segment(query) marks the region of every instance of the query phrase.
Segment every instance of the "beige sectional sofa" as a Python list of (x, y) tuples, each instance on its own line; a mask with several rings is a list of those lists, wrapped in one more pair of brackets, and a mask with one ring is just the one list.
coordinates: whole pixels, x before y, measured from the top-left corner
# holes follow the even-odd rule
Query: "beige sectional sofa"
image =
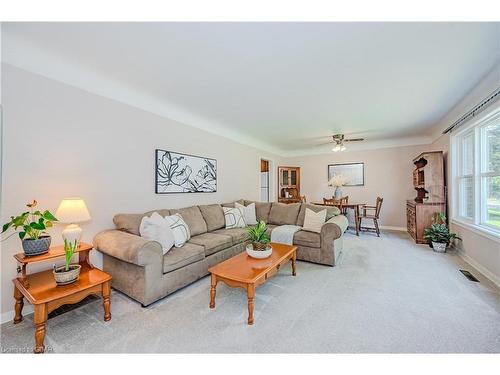
[[(164, 209), (155, 211), (164, 216), (180, 213), (189, 227), (192, 238), (181, 248), (174, 247), (164, 256), (161, 245), (157, 242), (147, 240), (139, 236), (139, 228), (142, 218), (150, 215), (153, 211), (142, 214), (117, 214), (113, 220), (117, 229), (103, 231), (94, 237), (94, 247), (103, 254), (103, 269), (113, 276), (113, 287), (138, 301), (144, 306), (148, 305), (193, 282), (208, 274), (208, 268), (245, 250), (248, 241), (246, 228), (226, 229), (222, 206), (234, 206), (234, 202), (221, 205), (217, 204), (196, 206), (178, 209)], [(342, 236), (347, 227), (347, 219), (342, 215), (333, 216), (333, 208), (329, 208), (329, 219), (322, 228), (321, 233), (314, 233), (301, 230), (295, 233), (294, 244), (298, 246), (297, 259), (334, 266), (342, 249)], [(325, 207), (302, 204), (289, 204), (256, 202), (256, 219), (266, 221), (270, 232), (278, 225), (289, 224), (303, 226), (306, 206), (317, 212)], [(254, 202), (241, 200), (240, 203), (247, 205)]]

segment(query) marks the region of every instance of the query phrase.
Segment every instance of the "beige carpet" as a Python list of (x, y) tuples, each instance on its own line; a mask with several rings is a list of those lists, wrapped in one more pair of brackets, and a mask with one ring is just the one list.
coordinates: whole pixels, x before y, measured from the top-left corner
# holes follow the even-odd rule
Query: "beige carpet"
[[(413, 244), (404, 233), (384, 232), (380, 239), (372, 234), (346, 235), (344, 254), (340, 265), (334, 268), (302, 262), (298, 262), (298, 277), (290, 277), (290, 267), (285, 267), (266, 284), (257, 289), (255, 304), (255, 325), (247, 326), (246, 296), (242, 290), (218, 286), (216, 310), (209, 310), (209, 278), (205, 278), (145, 309), (122, 294), (114, 292), (112, 296), (112, 320), (104, 324), (101, 303), (96, 301), (48, 320), (46, 342), (48, 349), (57, 352), (347, 352), (500, 352), (500, 293), (494, 286), (454, 254), (436, 254), (427, 247)], [(7, 323), (1, 326), (1, 351), (32, 350), (34, 332), (31, 315), (18, 325)], [(460, 267), (470, 270), (482, 283), (468, 281), (459, 271)]]

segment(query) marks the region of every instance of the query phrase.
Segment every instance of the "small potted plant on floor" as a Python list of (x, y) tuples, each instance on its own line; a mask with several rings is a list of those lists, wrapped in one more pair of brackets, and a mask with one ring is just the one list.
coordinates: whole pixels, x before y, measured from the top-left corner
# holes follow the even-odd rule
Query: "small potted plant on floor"
[(77, 239), (72, 243), (68, 242), (65, 238), (64, 242), (65, 260), (65, 265), (58, 267), (54, 267), (53, 272), (55, 280), (58, 285), (64, 285), (69, 284), (75, 282), (78, 278), (80, 273), (81, 265), (77, 264), (70, 264), (72, 258), (78, 246)]
[(34, 210), (38, 203), (35, 199), (33, 202), (27, 204), (29, 211), (23, 213), (15, 217), (11, 215), (11, 220), (3, 225), (2, 233), (4, 233), (11, 228), (18, 233), (19, 237), (22, 241), (22, 245), (24, 252), (27, 256), (31, 256), (46, 253), (49, 249), (51, 241), (51, 238), (45, 230), (53, 226), (53, 222), (57, 221), (53, 214), (46, 209), (43, 213), (39, 210)]
[(424, 229), (424, 237), (428, 242), (435, 252), (446, 252), (446, 249), (450, 242), (450, 241), (454, 239), (461, 240), (455, 233), (451, 233), (446, 223), (446, 218), (444, 213), (435, 213), (433, 217), (433, 221), (431, 227)]
[(246, 250), (247, 254), (252, 257), (260, 259), (267, 258), (272, 255), (272, 248), (270, 245), (270, 239), (267, 233), (267, 226), (264, 221), (260, 220), (254, 227), (248, 227), (248, 233), (249, 237), (252, 242), (246, 246)]

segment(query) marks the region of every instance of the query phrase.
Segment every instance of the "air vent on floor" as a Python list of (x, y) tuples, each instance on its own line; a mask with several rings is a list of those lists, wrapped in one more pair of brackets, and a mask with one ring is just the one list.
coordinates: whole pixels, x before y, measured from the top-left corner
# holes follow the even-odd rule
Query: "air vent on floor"
[(475, 282), (479, 282), (480, 281), (469, 272), (470, 271), (464, 270), (460, 270), (461, 274), (462, 272), (464, 276), (471, 281)]

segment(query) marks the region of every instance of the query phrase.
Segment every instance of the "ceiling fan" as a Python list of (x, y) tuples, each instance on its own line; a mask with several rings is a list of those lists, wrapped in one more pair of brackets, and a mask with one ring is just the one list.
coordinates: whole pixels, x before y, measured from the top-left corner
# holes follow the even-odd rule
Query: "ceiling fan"
[(334, 146), (331, 151), (337, 152), (346, 150), (344, 143), (345, 142), (363, 141), (365, 139), (363, 138), (354, 138), (346, 139), (344, 134), (336, 134), (332, 136), (333, 141), (321, 144), (322, 145), (334, 143)]

